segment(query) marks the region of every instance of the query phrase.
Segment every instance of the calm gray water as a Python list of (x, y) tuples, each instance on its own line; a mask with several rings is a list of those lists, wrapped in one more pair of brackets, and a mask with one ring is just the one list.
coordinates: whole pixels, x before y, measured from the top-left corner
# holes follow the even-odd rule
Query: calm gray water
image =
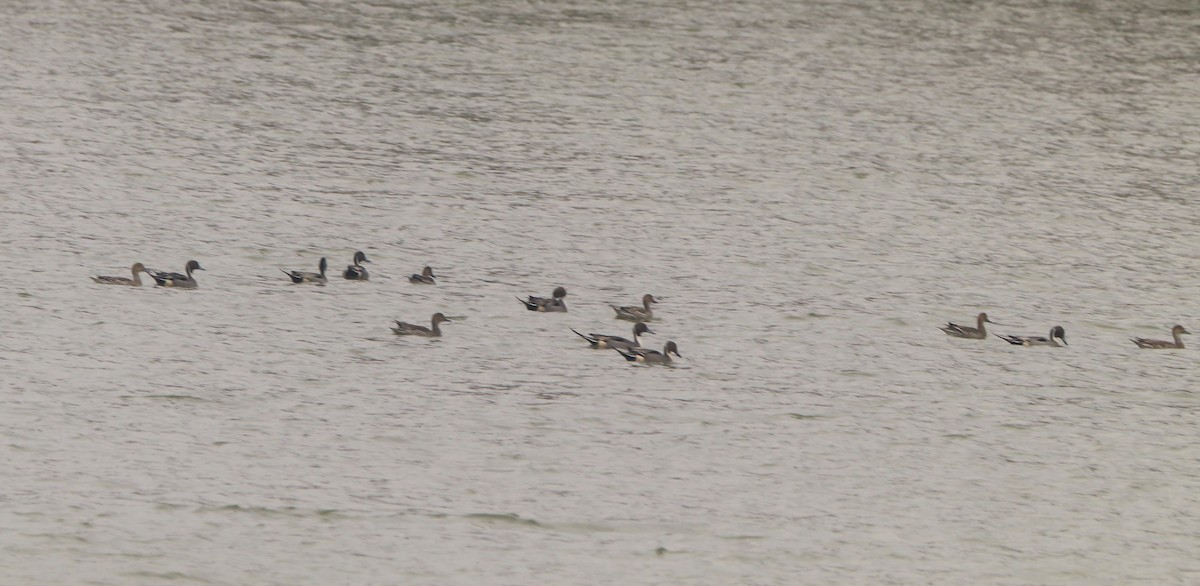
[[(189, 584), (629, 584), (1194, 584), (1200, 582), (1200, 373), (1195, 350), (1139, 351), (1127, 337), (1165, 337), (1176, 322), (1200, 333), (1196, 248), (1200, 209), (1200, 8), (1190, 0), (1066, 2), (533, 2), (0, 0), (0, 251), (0, 296), (5, 314), (0, 343), (0, 584)], [(663, 297), (648, 345), (677, 341), (683, 356), (675, 368), (630, 366), (612, 351), (591, 350), (569, 330), (628, 334), (607, 305), (636, 303), (647, 292)], [(987, 310), (1000, 333), (1041, 334), (1063, 324), (1071, 346), (1054, 350), (946, 337), (936, 327), (948, 320), (967, 322)], [(133, 261), (173, 271), (194, 257), (204, 266), (198, 291), (94, 286), (87, 275), (125, 275)], [(314, 270), (323, 255), (338, 273), (358, 249), (371, 258), (372, 281), (292, 286), (278, 269)], [(398, 338), (387, 328), (393, 319), (424, 322), (437, 310), (456, 318), (439, 341)], [(531, 314), (512, 297), (546, 293), (567, 286), (569, 314)], [(406, 277), (428, 263), (444, 276), (436, 287), (410, 286)]]

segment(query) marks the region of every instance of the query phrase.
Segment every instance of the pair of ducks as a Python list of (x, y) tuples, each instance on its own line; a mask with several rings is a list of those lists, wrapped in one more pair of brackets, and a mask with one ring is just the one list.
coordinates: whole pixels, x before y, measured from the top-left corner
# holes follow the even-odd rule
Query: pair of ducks
[[(1014, 345), (1038, 346), (1049, 346), (1056, 347), (1068, 345), (1065, 339), (1065, 330), (1059, 325), (1051, 329), (1048, 337), (1038, 336), (1020, 336), (995, 334), (1000, 338)], [(947, 334), (956, 337), (974, 339), (984, 339), (987, 335), (984, 323), (997, 323), (991, 321), (985, 313), (980, 313), (977, 317), (977, 327), (964, 326), (950, 322), (939, 328)]]
[[(1055, 326), (1048, 337), (1036, 336), (995, 335), (1014, 345), (1039, 346), (1047, 346), (1056, 347), (1067, 345), (1065, 338), (1065, 330), (1060, 326)], [(985, 339), (987, 334), (984, 323), (994, 323), (988, 317), (986, 313), (980, 313), (977, 317), (977, 325), (972, 327), (951, 323), (941, 327), (942, 331), (949, 335), (962, 338), (979, 339)], [(1184, 345), (1181, 338), (1182, 334), (1191, 334), (1181, 325), (1175, 325), (1172, 329), (1173, 341), (1144, 338), (1130, 338), (1139, 348), (1154, 349), (1183, 349)]]
[(193, 271), (204, 270), (196, 260), (189, 260), (185, 266), (185, 273), (165, 272), (147, 268), (140, 261), (131, 266), (132, 278), (113, 276), (94, 276), (90, 279), (99, 284), (129, 286), (141, 286), (140, 273), (144, 272), (154, 280), (157, 286), (180, 288), (197, 288), (197, 282), (193, 275)]
[[(567, 307), (564, 299), (567, 295), (566, 289), (560, 286), (554, 289), (550, 298), (529, 295), (527, 300), (518, 299), (529, 311), (550, 312), (567, 312)], [(650, 294), (644, 294), (642, 301), (642, 306), (610, 306), (616, 313), (616, 318), (634, 321), (649, 321), (653, 319), (652, 305), (658, 301)]]
[[(291, 271), (280, 269), (291, 278), (292, 282), (298, 284), (305, 283), (324, 284), (328, 281), (326, 276), (327, 266), (327, 259), (322, 257), (318, 264), (319, 272)], [(361, 250), (354, 254), (351, 264), (343, 271), (343, 279), (365, 281), (369, 280), (369, 274), (362, 264), (370, 262)], [(412, 274), (409, 279), (411, 283), (434, 285), (436, 277), (431, 267), (425, 266), (421, 274)]]
[[(408, 335), (426, 337), (440, 337), (442, 333), (439, 326), (442, 323), (454, 323), (439, 312), (433, 315), (431, 319), (431, 326), (427, 327), (396, 320), (396, 326), (391, 328), (396, 335)], [(567, 294), (565, 288), (557, 287), (550, 298), (530, 296), (527, 302), (519, 299), (532, 311), (566, 312), (566, 305), (563, 299)], [(431, 267), (426, 266), (421, 276), (415, 274), (410, 277), (410, 282), (421, 284), (434, 284), (434, 277)]]
[(589, 343), (590, 347), (596, 349), (614, 349), (628, 361), (656, 364), (668, 364), (672, 363), (671, 354), (682, 358), (674, 341), (668, 341), (661, 352), (641, 347), (640, 334), (654, 334), (644, 322), (638, 321), (633, 328), (633, 339), (629, 340), (619, 336), (589, 333), (585, 335), (571, 328), (571, 330)]

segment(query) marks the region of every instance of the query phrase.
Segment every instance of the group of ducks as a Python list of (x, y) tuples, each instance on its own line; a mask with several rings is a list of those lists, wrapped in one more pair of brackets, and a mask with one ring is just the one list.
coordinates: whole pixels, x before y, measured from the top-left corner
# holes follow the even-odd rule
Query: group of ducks
[[(588, 342), (592, 349), (614, 349), (628, 361), (655, 364), (672, 364), (671, 355), (682, 357), (675, 342), (669, 340), (661, 351), (642, 347), (640, 335), (645, 334), (655, 334), (646, 323), (654, 318), (651, 305), (657, 303), (657, 299), (651, 294), (644, 294), (641, 306), (610, 306), (616, 313), (617, 318), (636, 322), (633, 328), (632, 340), (614, 335), (589, 333), (583, 334), (572, 328), (572, 331)], [(554, 289), (550, 297), (530, 296), (526, 299), (517, 298), (529, 311), (548, 312), (567, 312), (566, 300), (567, 290), (561, 286)]]
[[(1020, 336), (995, 334), (1000, 338), (1014, 345), (1059, 347), (1067, 345), (1064, 327), (1055, 325), (1050, 331), (1049, 336)], [(975, 327), (959, 325), (952, 322), (940, 327), (946, 334), (956, 337), (974, 339), (983, 339), (987, 337), (985, 323), (997, 324), (988, 318), (987, 313), (980, 313), (977, 317), (977, 323)], [(1191, 334), (1181, 325), (1175, 325), (1172, 329), (1173, 340), (1166, 340), (1143, 338), (1130, 338), (1138, 347), (1149, 349), (1183, 349), (1184, 345), (1181, 338), (1182, 334)]]
[[(646, 323), (654, 318), (651, 305), (658, 302), (651, 294), (645, 294), (641, 306), (611, 306), (618, 318), (635, 322), (632, 340), (613, 335), (574, 332), (586, 340), (592, 348), (614, 349), (628, 361), (655, 364), (671, 364), (671, 355), (682, 357), (675, 342), (669, 340), (661, 351), (642, 347), (640, 335), (653, 333)], [(108, 285), (141, 286), (140, 272), (149, 275), (158, 286), (191, 289), (198, 287), (193, 271), (204, 270), (196, 260), (190, 260), (185, 265), (184, 273), (166, 272), (148, 268), (140, 261), (131, 266), (132, 278), (113, 276), (91, 276), (95, 283)], [(528, 310), (542, 312), (567, 312), (566, 289), (560, 286), (554, 289), (550, 297), (530, 296), (526, 299), (517, 298)], [(430, 327), (398, 321), (391, 329), (396, 335), (438, 337), (442, 335), (440, 323), (453, 323), (441, 312), (433, 314)], [(318, 264), (318, 272), (292, 271), (281, 269), (296, 285), (305, 283), (323, 285), (327, 282), (328, 258), (322, 257)], [(369, 281), (369, 274), (362, 264), (370, 262), (362, 251), (358, 251), (342, 274), (344, 280)], [(408, 280), (413, 284), (436, 285), (436, 278), (431, 267), (425, 266), (421, 273), (411, 275)]]
[[(328, 282), (326, 274), (328, 264), (327, 258), (323, 257), (318, 262), (318, 273), (280, 269), (296, 284), (309, 283), (322, 285)], [(362, 264), (370, 262), (361, 250), (354, 254), (351, 264), (347, 266), (343, 272), (343, 278), (349, 280), (365, 281), (369, 280), (369, 274)], [(412, 274), (409, 278), (411, 283), (417, 284), (436, 285), (436, 276), (430, 266), (425, 266), (421, 274)]]
[[(645, 294), (641, 306), (612, 306), (618, 318), (635, 322), (632, 340), (613, 335), (574, 332), (587, 341), (592, 348), (607, 348), (616, 350), (629, 361), (663, 364), (671, 364), (671, 354), (681, 358), (676, 343), (669, 340), (661, 352), (641, 347), (641, 334), (654, 334), (645, 323), (653, 319), (652, 305), (658, 302), (651, 294)], [(93, 276), (92, 281), (101, 284), (141, 286), (140, 273), (144, 272), (152, 278), (158, 286), (180, 288), (197, 288), (194, 271), (204, 270), (196, 260), (186, 262), (184, 273), (168, 272), (151, 269), (138, 262), (131, 266), (132, 278), (112, 276)], [(540, 312), (567, 312), (566, 289), (560, 286), (554, 289), (550, 297), (530, 296), (526, 299), (517, 298), (528, 310)], [(1054, 326), (1047, 336), (1020, 336), (995, 334), (1000, 338), (1014, 345), (1059, 347), (1066, 346), (1065, 329), (1061, 326)], [(439, 324), (451, 321), (439, 312), (432, 315), (430, 327), (398, 321), (392, 329), (395, 334), (440, 338), (442, 334)], [(985, 313), (979, 313), (975, 327), (949, 323), (940, 328), (948, 335), (961, 338), (982, 339), (988, 337), (984, 323), (993, 323)], [(1184, 349), (1181, 335), (1191, 333), (1179, 324), (1172, 328), (1172, 340), (1141, 338), (1130, 338), (1138, 347), (1150, 349)], [(318, 272), (281, 270), (296, 284), (309, 283), (322, 285), (327, 283), (327, 258), (322, 257), (318, 264)], [(369, 281), (369, 274), (362, 264), (370, 262), (362, 251), (357, 251), (342, 275), (346, 280)], [(436, 285), (436, 278), (431, 267), (425, 266), (421, 273), (410, 275), (409, 280), (412, 284)]]
[[(191, 260), (186, 263), (184, 273), (166, 272), (145, 267), (140, 261), (131, 266), (132, 278), (113, 276), (95, 276), (91, 277), (94, 282), (101, 284), (133, 286), (141, 286), (140, 273), (147, 273), (159, 286), (179, 288), (196, 288), (198, 284), (193, 272), (199, 270), (204, 270), (197, 261)], [(318, 272), (292, 271), (281, 269), (294, 283), (309, 283), (323, 285), (329, 281), (326, 274), (328, 266), (327, 258), (322, 257), (318, 264)], [(370, 262), (362, 251), (358, 251), (354, 255), (350, 265), (343, 271), (343, 279), (365, 281), (369, 280), (369, 274), (362, 264)], [(426, 266), (420, 274), (414, 274), (409, 277), (411, 283), (433, 285), (437, 283), (432, 267)]]

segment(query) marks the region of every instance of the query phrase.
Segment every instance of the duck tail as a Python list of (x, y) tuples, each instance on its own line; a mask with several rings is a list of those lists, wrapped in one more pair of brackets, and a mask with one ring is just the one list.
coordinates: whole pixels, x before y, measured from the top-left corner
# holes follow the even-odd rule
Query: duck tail
[(594, 339), (581, 333), (580, 333), (572, 328), (570, 328), (572, 332), (576, 333), (576, 334), (590, 343), (595, 343)]

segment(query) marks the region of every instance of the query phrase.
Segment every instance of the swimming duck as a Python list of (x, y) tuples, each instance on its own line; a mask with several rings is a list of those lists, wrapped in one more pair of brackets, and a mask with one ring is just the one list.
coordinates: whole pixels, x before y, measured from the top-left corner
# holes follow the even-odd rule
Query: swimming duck
[(650, 306), (658, 301), (650, 294), (645, 294), (642, 299), (643, 303), (642, 307), (634, 306), (611, 306), (616, 313), (616, 318), (634, 321), (648, 321), (653, 319), (653, 314)]
[(985, 339), (987, 334), (984, 323), (995, 323), (990, 320), (985, 312), (977, 315), (977, 327), (964, 326), (950, 322), (945, 326), (939, 328), (947, 334), (956, 337), (974, 339)]
[(428, 337), (439, 337), (443, 334), (440, 329), (439, 324), (443, 322), (453, 323), (440, 312), (433, 314), (431, 321), (432, 327), (428, 328), (423, 326), (396, 321), (396, 327), (392, 327), (393, 332), (398, 335), (410, 335)]
[(409, 279), (412, 284), (425, 284), (432, 285), (436, 284), (436, 277), (433, 272), (433, 269), (429, 266), (425, 266), (421, 274), (412, 274)]
[(1181, 338), (1181, 334), (1191, 334), (1181, 325), (1175, 325), (1172, 330), (1173, 341), (1160, 340), (1143, 338), (1133, 338), (1131, 339), (1139, 348), (1154, 349), (1183, 349), (1184, 345)]
[(151, 269), (144, 269), (156, 282), (158, 286), (178, 288), (196, 288), (198, 284), (192, 273), (197, 270), (204, 270), (196, 260), (189, 260), (185, 266), (185, 274), (170, 272), (164, 272)]
[(325, 274), (327, 269), (327, 259), (323, 256), (319, 262), (319, 273), (296, 271), (289, 271), (281, 269), (281, 271), (288, 275), (293, 283), (299, 284), (302, 283), (307, 283), (324, 284), (328, 282)]
[[(997, 336), (1013, 345), (1038, 346), (1045, 346), (1058, 347), (1067, 345), (1065, 338), (1065, 329), (1061, 326), (1055, 326), (1050, 331), (1049, 337), (1035, 336), (1023, 336), (1004, 335), (996, 334)], [(1060, 339), (1062, 344), (1057, 343)]]
[(523, 303), (529, 311), (551, 312), (566, 312), (567, 308), (564, 299), (567, 294), (566, 288), (560, 286), (553, 290), (552, 298), (546, 298), (533, 296), (529, 296), (527, 300), (517, 300)]
[(367, 271), (361, 264), (370, 262), (362, 251), (359, 251), (354, 254), (352, 264), (348, 265), (343, 273), (343, 277), (348, 280), (359, 280), (366, 281), (370, 279)]
[(132, 278), (113, 276), (92, 276), (91, 278), (95, 283), (112, 285), (135, 286), (142, 286), (139, 273), (146, 271), (143, 263), (139, 262), (132, 265), (131, 269), (132, 273)]
[(676, 343), (672, 341), (668, 341), (661, 352), (654, 350), (642, 348), (616, 348), (616, 351), (620, 353), (627, 361), (648, 363), (653, 364), (671, 364), (672, 362), (670, 355), (672, 353), (681, 358), (681, 354), (678, 351)]
[(637, 348), (641, 346), (640, 335), (644, 333), (653, 334), (653, 333), (644, 322), (637, 322), (633, 329), (633, 337), (632, 341), (619, 336), (601, 335), (590, 333), (586, 335), (572, 329), (572, 331), (589, 342), (590, 346), (597, 349), (612, 348)]

